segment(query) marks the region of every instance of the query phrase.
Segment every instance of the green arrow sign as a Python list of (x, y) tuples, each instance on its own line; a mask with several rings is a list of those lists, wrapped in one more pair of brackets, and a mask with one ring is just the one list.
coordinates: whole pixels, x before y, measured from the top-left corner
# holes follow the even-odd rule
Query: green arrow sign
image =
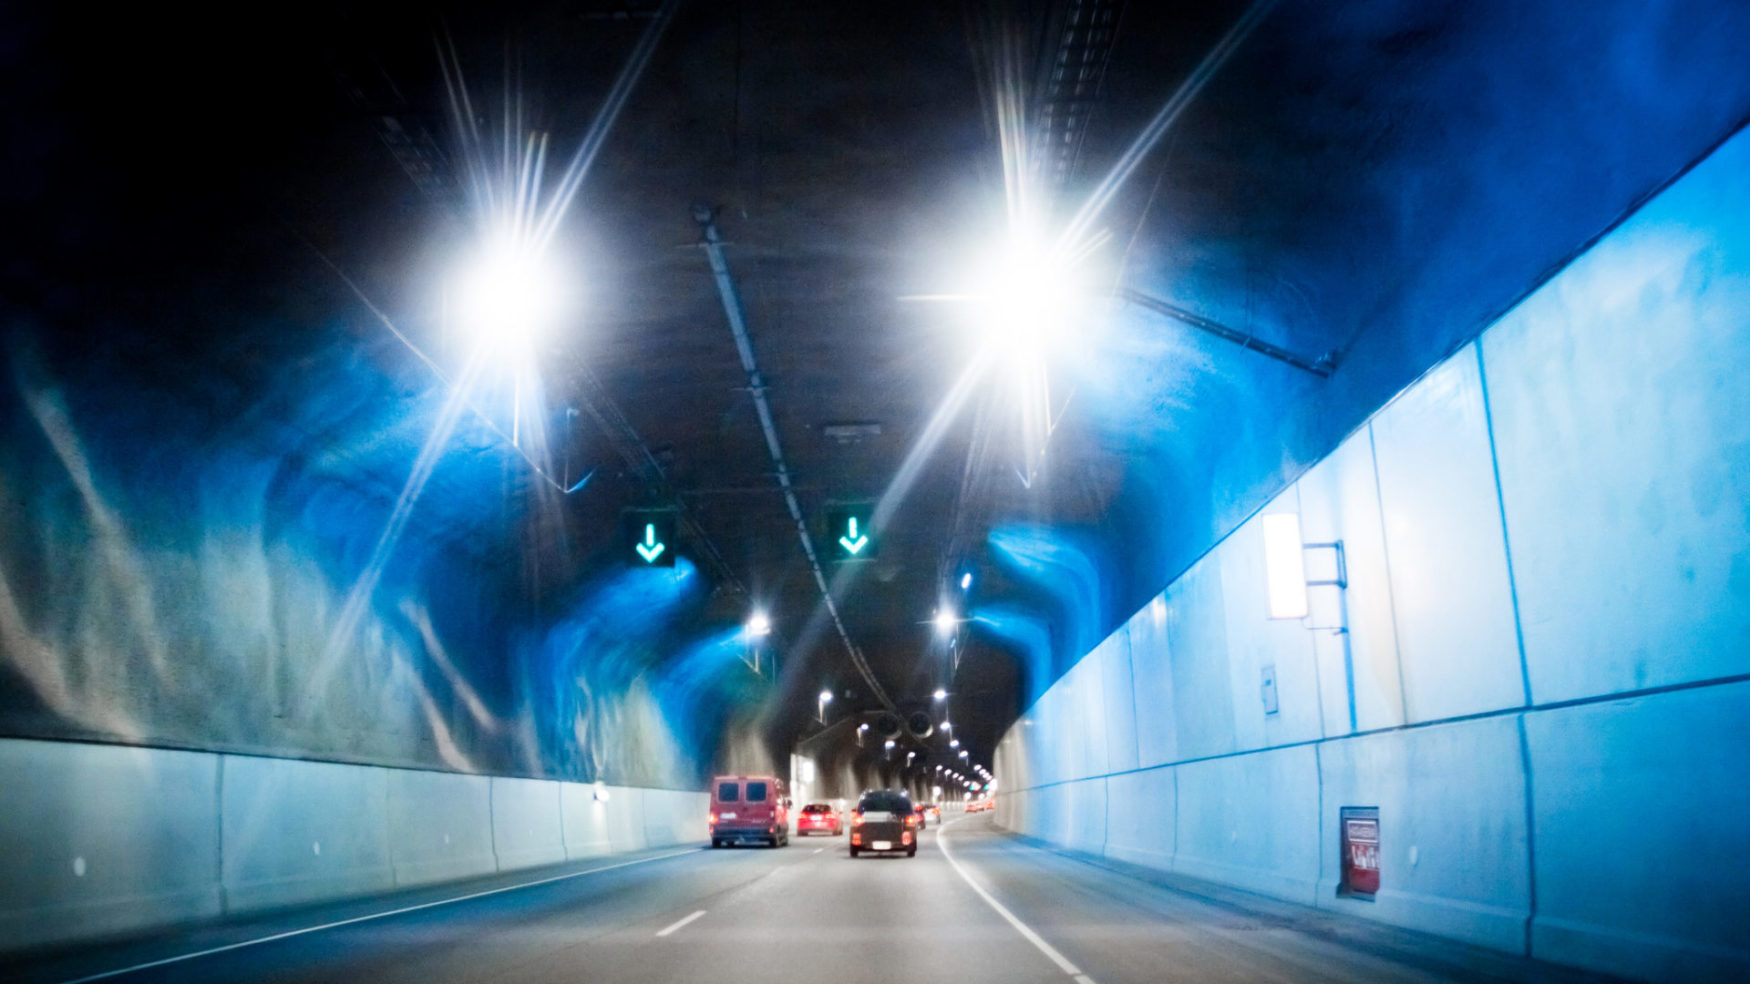
[(675, 563), (674, 541), (676, 526), (675, 512), (664, 510), (631, 510), (623, 515), (622, 526), (625, 545), (630, 546), (633, 555), (627, 559), (634, 567), (673, 567)]
[(655, 523), (646, 523), (645, 528), (644, 542), (635, 545), (636, 552), (648, 563), (654, 563), (666, 549), (666, 545), (656, 540)]
[(826, 527), (830, 548), (828, 552), (832, 559), (840, 561), (864, 561), (872, 559), (877, 553), (878, 544), (872, 533), (870, 520), (874, 509), (872, 504), (828, 506)]
[(856, 556), (869, 542), (867, 535), (859, 535), (858, 528), (858, 520), (853, 514), (848, 521), (848, 531), (846, 535), (839, 538), (839, 542), (848, 553)]

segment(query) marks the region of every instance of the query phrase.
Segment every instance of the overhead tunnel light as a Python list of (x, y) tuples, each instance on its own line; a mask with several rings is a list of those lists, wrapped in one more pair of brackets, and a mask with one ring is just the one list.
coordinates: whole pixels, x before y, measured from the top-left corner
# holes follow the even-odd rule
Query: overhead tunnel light
[[(933, 619), (934, 625), (939, 635), (948, 636), (953, 632), (958, 620), (954, 612), (946, 607), (938, 610)], [(942, 699), (946, 696), (945, 692), (937, 691), (942, 695), (936, 699)]]
[(771, 622), (768, 615), (762, 611), (755, 611), (746, 622), (746, 632), (751, 637), (763, 637), (769, 635), (771, 631)]
[(1070, 325), (1080, 294), (1071, 276), (1072, 264), (1040, 235), (1019, 229), (988, 252), (984, 266), (974, 274), (977, 327), (987, 350), (1022, 376), (1047, 357)]
[(501, 233), (490, 240), (461, 273), (455, 294), (456, 310), (462, 327), (474, 335), (479, 351), (490, 353), (525, 353), (551, 331), (565, 309), (564, 279), (560, 277), (551, 259), (515, 234)]

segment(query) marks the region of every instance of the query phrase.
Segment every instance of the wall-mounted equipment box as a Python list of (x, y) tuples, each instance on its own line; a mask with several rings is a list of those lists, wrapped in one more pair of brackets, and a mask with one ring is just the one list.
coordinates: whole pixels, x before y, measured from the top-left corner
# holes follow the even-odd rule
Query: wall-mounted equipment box
[(1378, 807), (1341, 807), (1339, 820), (1341, 872), (1337, 895), (1372, 901), (1380, 886), (1380, 829)]

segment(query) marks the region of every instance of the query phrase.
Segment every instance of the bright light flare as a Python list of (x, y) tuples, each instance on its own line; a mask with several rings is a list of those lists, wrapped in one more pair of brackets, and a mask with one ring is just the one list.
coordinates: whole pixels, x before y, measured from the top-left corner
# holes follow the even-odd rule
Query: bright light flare
[[(1095, 305), (1100, 292), (1091, 287), (1104, 279), (1091, 260), (1106, 240), (1104, 236), (1080, 240), (1048, 235), (1023, 215), (1011, 215), (1008, 232), (994, 243), (974, 250), (977, 261), (958, 278), (959, 292), (931, 297), (956, 303), (976, 353), (972, 363), (982, 373), (993, 372), (1018, 417), (1024, 482), (1035, 473), (1061, 408), (1055, 406), (1051, 382), (1060, 362), (1074, 361), (1100, 317)], [(962, 590), (970, 589), (970, 576), (962, 576)]]
[(833, 699), (833, 692), (826, 690), (820, 692), (818, 699), (822, 703), (830, 703)]
[(763, 612), (755, 611), (746, 623), (746, 631), (749, 636), (758, 638), (769, 635), (772, 627), (769, 617)]
[[(944, 701), (948, 695), (945, 689), (939, 688), (933, 692), (933, 699), (937, 701)], [(946, 727), (946, 723), (944, 723), (944, 727)]]
[(974, 322), (983, 346), (1018, 375), (1033, 372), (1058, 347), (1079, 308), (1080, 291), (1072, 279), (1071, 260), (1061, 256), (1040, 237), (1019, 232), (991, 251), (973, 278)]
[[(951, 634), (959, 621), (952, 610), (944, 608), (937, 611), (933, 619), (934, 626), (939, 634), (946, 636)], [(939, 692), (937, 699), (945, 699), (945, 692)]]
[(517, 236), (504, 234), (493, 237), (479, 253), (470, 260), (458, 279), (455, 300), (459, 325), (472, 336), (479, 351), (486, 354), (526, 355), (555, 329), (569, 305), (565, 281), (552, 258)]

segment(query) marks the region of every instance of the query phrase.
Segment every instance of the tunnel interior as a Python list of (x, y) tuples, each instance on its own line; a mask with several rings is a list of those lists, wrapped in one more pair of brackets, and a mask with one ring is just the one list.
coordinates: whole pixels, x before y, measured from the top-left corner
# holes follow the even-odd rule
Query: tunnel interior
[[(0, 785), (14, 803), (0, 829), (30, 860), (0, 874), (0, 952), (24, 951), (705, 839), (706, 790), (716, 774), (781, 776), (799, 805), (895, 786), (924, 801), (994, 801), (994, 825), (1047, 845), (1565, 967), (1665, 980), (1730, 979), (1750, 967), (1750, 802), (1750, 265), (1749, 9), (1717, 0), (1366, 4), (1008, 0), (883, 5), (562, 0), (545, 4), (313, 5), (275, 14), (37, 8), (4, 13), (6, 255), (0, 279)], [(1375, 852), (1357, 891), (1351, 832)]]

